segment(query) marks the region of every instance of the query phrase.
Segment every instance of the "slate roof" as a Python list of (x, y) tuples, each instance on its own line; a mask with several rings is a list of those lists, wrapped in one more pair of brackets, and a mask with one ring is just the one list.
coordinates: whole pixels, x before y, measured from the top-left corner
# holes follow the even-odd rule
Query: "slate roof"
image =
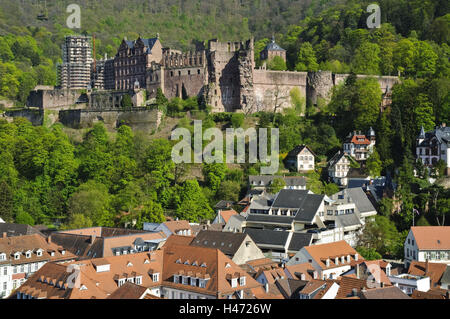
[(303, 187), (306, 186), (306, 178), (304, 177), (289, 176), (287, 177), (279, 176), (263, 175), (255, 176), (251, 175), (250, 177), (249, 175), (249, 182), (250, 186), (255, 186), (265, 187), (271, 184), (271, 182), (275, 179), (282, 179), (286, 182), (286, 186), (299, 186)]
[(228, 209), (234, 205), (235, 203), (232, 201), (220, 200), (222, 201), (220, 201), (216, 204), (214, 208), (217, 209)]
[(423, 147), (427, 147), (430, 146), (430, 143), (435, 136), (439, 143), (450, 143), (450, 127), (440, 127), (430, 132), (426, 132), (424, 141), (417, 146)]
[(286, 158), (297, 157), (297, 155), (301, 153), (305, 148), (314, 156), (316, 156), (314, 152), (306, 145), (299, 145), (294, 148), (294, 149), (290, 151), (286, 157)]
[(223, 254), (233, 257), (242, 244), (245, 240), (248, 234), (240, 233), (227, 232), (205, 231), (201, 231), (194, 239), (190, 244), (190, 246), (213, 248), (221, 250)]
[(293, 220), (294, 220), (294, 217), (288, 216), (269, 215), (267, 214), (249, 214), (247, 218), (247, 222), (257, 222), (270, 223), (280, 225), (291, 225)]
[(135, 45), (139, 39), (143, 41), (145, 47), (147, 47), (147, 53), (150, 53), (158, 38), (151, 38), (145, 39), (139, 38), (138, 40), (134, 41), (125, 41), (127, 45), (130, 49), (134, 49)]
[(309, 191), (307, 190), (301, 190), (283, 189), (278, 193), (272, 206), (278, 208), (300, 208), (305, 200), (307, 196)]
[(286, 299), (298, 299), (298, 295), (301, 290), (305, 287), (308, 282), (309, 281), (305, 281), (293, 279), (280, 279), (275, 282), (280, 291)]
[(308, 194), (306, 199), (303, 204), (299, 209), (295, 217), (296, 222), (297, 221), (306, 222), (312, 222), (319, 208), (325, 197), (325, 195), (322, 195)]
[(361, 223), (358, 217), (354, 214), (349, 214), (345, 215), (342, 215), (336, 216), (336, 220), (335, 222), (337, 228), (342, 227), (359, 226), (362, 224)]
[(265, 48), (265, 50), (270, 51), (286, 51), (286, 50), (282, 48), (276, 43), (275, 42), (273, 39)]
[(362, 188), (351, 188), (353, 189), (348, 189), (344, 190), (350, 197), (355, 204), (358, 209), (360, 213), (366, 213), (376, 211), (375, 207), (373, 205)]
[(311, 244), (313, 234), (309, 233), (294, 233), (291, 239), (288, 249), (288, 251), (294, 251), (296, 252), (302, 249), (303, 247), (308, 246)]
[(284, 246), (289, 236), (289, 232), (281, 231), (267, 230), (247, 228), (243, 231), (250, 236), (257, 245)]
[(441, 278), (441, 283), (450, 283), (450, 266), (447, 266), (447, 267), (444, 273)]

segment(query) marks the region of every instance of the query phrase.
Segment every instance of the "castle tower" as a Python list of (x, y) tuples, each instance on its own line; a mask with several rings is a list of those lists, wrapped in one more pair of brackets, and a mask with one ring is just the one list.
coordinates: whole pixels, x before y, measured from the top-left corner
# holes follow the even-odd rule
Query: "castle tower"
[(87, 36), (66, 36), (64, 45), (62, 47), (63, 55), (62, 60), (62, 64), (58, 66), (59, 85), (63, 88), (68, 89), (86, 89), (91, 83), (91, 66), (93, 62), (91, 41), (91, 37)]

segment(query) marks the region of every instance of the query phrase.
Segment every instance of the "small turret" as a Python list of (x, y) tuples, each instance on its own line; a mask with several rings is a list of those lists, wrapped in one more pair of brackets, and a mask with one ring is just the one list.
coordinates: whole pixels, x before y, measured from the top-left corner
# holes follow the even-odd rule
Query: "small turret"
[(424, 127), (422, 125), (420, 133), (417, 139), (417, 145), (420, 145), (425, 139), (426, 138), (425, 133)]

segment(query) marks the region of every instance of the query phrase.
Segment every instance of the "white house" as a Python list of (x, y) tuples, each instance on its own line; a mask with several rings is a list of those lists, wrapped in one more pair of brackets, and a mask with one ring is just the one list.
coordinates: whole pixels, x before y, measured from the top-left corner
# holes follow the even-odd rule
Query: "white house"
[(404, 244), (405, 266), (408, 267), (413, 260), (424, 262), (428, 261), (430, 262), (445, 263), (450, 265), (450, 226), (417, 226), (411, 228)]
[(312, 150), (308, 146), (304, 145), (299, 145), (289, 152), (285, 160), (286, 167), (293, 169), (298, 172), (313, 171), (315, 168), (315, 158), (316, 156)]
[(188, 236), (194, 235), (191, 227), (188, 221), (182, 220), (177, 220), (175, 221), (167, 221), (163, 223), (159, 224), (155, 223), (144, 223), (143, 230), (149, 231), (158, 232), (162, 231), (168, 237), (173, 234), (177, 235)]
[(420, 159), (424, 165), (428, 166), (432, 166), (436, 164), (439, 160), (443, 160), (446, 164), (447, 170), (447, 175), (450, 175), (450, 127), (446, 127), (445, 123), (430, 132), (425, 132), (423, 126), (419, 136), (417, 139), (416, 154), (417, 159)]
[(344, 149), (344, 153), (353, 157), (358, 161), (363, 161), (367, 160), (371, 153), (376, 143), (376, 139), (375, 132), (371, 127), (367, 135), (368, 136), (364, 135), (360, 132), (354, 132), (349, 134), (343, 144)]
[(336, 279), (352, 268), (352, 262), (363, 259), (345, 240), (332, 243), (308, 246), (303, 248), (294, 256), (288, 261), (287, 266), (304, 263), (309, 263), (319, 274), (319, 278), (323, 280), (328, 279)]
[(348, 155), (340, 151), (336, 154), (335, 154), (329, 162), (328, 174), (332, 181), (338, 185), (342, 186), (346, 186), (348, 183), (348, 177), (347, 177), (351, 167), (351, 160)]
[(401, 289), (405, 294), (410, 295), (412, 294), (414, 290), (423, 291), (421, 292), (426, 292), (430, 290), (430, 278), (428, 277), (419, 276), (408, 274), (400, 274), (395, 276), (389, 276), (389, 279), (393, 285)]

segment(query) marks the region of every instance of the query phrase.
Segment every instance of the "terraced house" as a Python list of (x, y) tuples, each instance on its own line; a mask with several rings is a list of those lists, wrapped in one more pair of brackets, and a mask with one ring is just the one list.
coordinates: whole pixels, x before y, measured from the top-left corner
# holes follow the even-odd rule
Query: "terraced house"
[(49, 262), (63, 263), (75, 260), (76, 256), (62, 247), (55, 244), (38, 234), (9, 237), (5, 234), (0, 240), (0, 296), (3, 298), (8, 297), (12, 292), (18, 288), (31, 276)]
[[(47, 264), (27, 280), (23, 286), (18, 289), (12, 298), (23, 299), (104, 299), (117, 294), (117, 290), (127, 283), (130, 283), (144, 287), (143, 292), (147, 291), (155, 297), (170, 299), (243, 299), (259, 291), (260, 285), (241, 268), (219, 250), (200, 247), (188, 247), (184, 245), (173, 244), (156, 251), (79, 261), (64, 265), (52, 263)], [(79, 271), (74, 275), (74, 269)]]

